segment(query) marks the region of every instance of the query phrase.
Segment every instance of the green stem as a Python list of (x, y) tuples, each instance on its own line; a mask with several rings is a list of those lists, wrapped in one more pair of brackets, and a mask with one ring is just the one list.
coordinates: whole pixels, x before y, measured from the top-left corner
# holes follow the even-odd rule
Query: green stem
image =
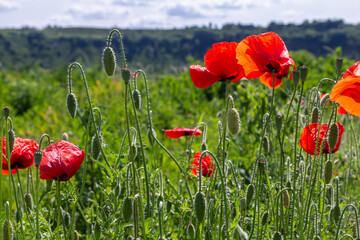
[(349, 204), (345, 206), (344, 210), (343, 210), (339, 221), (337, 230), (335, 240), (339, 239), (338, 238), (339, 233), (342, 219), (343, 219), (344, 214), (347, 209), (347, 208), (352, 207), (355, 213), (356, 225), (357, 229), (357, 233), (359, 233), (359, 226), (358, 215), (356, 207), (352, 204)]
[(61, 203), (60, 198), (60, 181), (58, 181), (60, 180), (56, 181), (56, 190), (57, 206), (57, 240), (60, 240), (60, 207)]
[(113, 33), (117, 33), (119, 37), (120, 44), (122, 56), (123, 64), (124, 68), (126, 68), (127, 67), (126, 62), (124, 50), (122, 39), (122, 36), (119, 30), (115, 29), (113, 29), (110, 33), (108, 37), (107, 47), (108, 46), (109, 48), (111, 44), (111, 40)]

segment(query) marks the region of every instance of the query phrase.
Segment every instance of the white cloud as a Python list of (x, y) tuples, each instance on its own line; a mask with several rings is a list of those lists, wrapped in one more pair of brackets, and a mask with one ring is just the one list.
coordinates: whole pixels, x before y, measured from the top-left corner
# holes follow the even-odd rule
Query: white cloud
[(20, 5), (14, 2), (4, 0), (0, 0), (0, 12), (5, 12), (17, 10), (20, 6)]

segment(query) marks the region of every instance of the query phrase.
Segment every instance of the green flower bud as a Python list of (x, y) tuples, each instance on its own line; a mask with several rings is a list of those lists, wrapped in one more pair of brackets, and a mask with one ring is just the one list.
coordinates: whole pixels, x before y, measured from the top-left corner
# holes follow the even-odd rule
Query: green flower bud
[(76, 117), (76, 113), (78, 105), (76, 95), (73, 93), (69, 93), (67, 96), (66, 103), (67, 109), (71, 118), (75, 118)]
[(267, 154), (269, 153), (269, 140), (267, 136), (266, 135), (263, 139), (263, 145), (264, 153)]
[(33, 198), (32, 197), (31, 193), (25, 193), (24, 197), (24, 201), (26, 206), (29, 210), (32, 210), (34, 206)]
[(204, 218), (205, 220), (206, 208), (206, 202), (205, 195), (201, 192), (197, 192), (195, 196), (194, 206), (195, 214), (196, 218), (198, 222), (203, 222)]
[(105, 71), (108, 76), (112, 76), (115, 72), (116, 66), (116, 59), (115, 54), (112, 48), (110, 47), (106, 47), (103, 52), (102, 63), (103, 61), (103, 67)]
[(131, 70), (128, 68), (123, 68), (122, 71), (122, 77), (126, 85), (127, 83), (128, 85), (129, 80), (130, 82), (131, 74)]
[(254, 194), (255, 188), (253, 184), (252, 184), (248, 185), (248, 186), (246, 194), (246, 206), (249, 207), (252, 200)]
[(332, 162), (329, 160), (327, 160), (324, 167), (324, 182), (327, 184), (329, 184), (332, 178), (332, 174), (333, 168)]
[(339, 57), (336, 59), (336, 65), (337, 73), (339, 74), (341, 72), (343, 65), (343, 58)]
[(292, 80), (294, 84), (295, 88), (298, 84), (300, 79), (300, 71), (297, 69), (296, 69), (292, 71)]
[(281, 233), (277, 231), (276, 233), (275, 231), (273, 238), (271, 239), (276, 240), (282, 240), (283, 239), (281, 234), (279, 234)]
[(329, 146), (331, 150), (335, 148), (338, 140), (339, 130), (338, 125), (336, 123), (332, 123), (334, 124), (331, 124), (329, 132), (328, 140)]
[(268, 218), (269, 214), (268, 212), (264, 212), (262, 216), (262, 218), (261, 222), (262, 226), (266, 226), (268, 222)]
[(248, 235), (238, 224), (235, 228), (233, 235), (233, 239), (236, 240), (246, 240), (248, 239)]
[(303, 84), (304, 84), (308, 74), (308, 67), (304, 65), (299, 68), (300, 70), (300, 79), (302, 83)]
[(232, 108), (228, 110), (227, 123), (229, 131), (233, 136), (237, 135), (239, 133), (241, 125), (241, 122), (239, 114), (236, 108)]
[[(99, 140), (95, 134), (92, 139), (91, 146), (91, 151), (92, 157), (96, 160), (98, 159), (101, 153), (101, 139), (99, 142)], [(100, 133), (99, 136), (101, 138)]]
[(323, 107), (329, 98), (329, 94), (327, 93), (328, 94), (324, 94), (322, 98), (320, 100), (320, 106)]
[(15, 140), (15, 132), (13, 130), (9, 130), (8, 132), (9, 146), (10, 152), (12, 152), (14, 146)]
[(67, 228), (69, 228), (71, 223), (71, 217), (69, 213), (65, 213), (63, 217), (64, 219), (64, 223)]
[(280, 132), (282, 128), (282, 117), (281, 115), (277, 115), (275, 118), (275, 126), (278, 132)]
[(131, 218), (132, 214), (132, 210), (133, 206), (132, 205), (132, 201), (131, 197), (126, 197), (126, 199), (125, 197), (123, 201), (122, 210), (123, 218), (125, 222), (129, 222)]
[(282, 192), (282, 198), (283, 206), (286, 208), (288, 208), (290, 204), (290, 199), (289, 194), (287, 190), (286, 190)]
[(101, 236), (101, 227), (99, 223), (95, 223), (94, 230), (94, 239), (96, 240), (100, 240)]
[(61, 139), (67, 141), (69, 141), (69, 137), (67, 133), (65, 131), (62, 135)]
[(187, 227), (187, 228), (186, 232), (190, 239), (195, 239), (196, 231), (194, 226), (191, 222)]
[(333, 219), (336, 224), (338, 224), (340, 220), (341, 210), (339, 206), (340, 205), (336, 205), (333, 209)]
[[(154, 146), (156, 142), (157, 141), (155, 141), (153, 136), (157, 137), (156, 136), (156, 131), (155, 133), (154, 129), (150, 129), (150, 127), (147, 132), (148, 140), (151, 146), (154, 147)], [(152, 133), (150, 132), (151, 130), (152, 132)]]
[(134, 99), (135, 109), (138, 111), (142, 110), (141, 109), (141, 95), (140, 91), (139, 91), (136, 89), (132, 91), (133, 101)]
[(2, 229), (2, 234), (3, 238), (1, 239), (5, 240), (9, 240), (13, 239), (13, 228), (11, 222), (7, 219), (6, 219), (3, 224)]
[(312, 123), (311, 121), (312, 125), (314, 123), (319, 123), (320, 112), (318, 108), (316, 106), (314, 109), (313, 107), (312, 116)]

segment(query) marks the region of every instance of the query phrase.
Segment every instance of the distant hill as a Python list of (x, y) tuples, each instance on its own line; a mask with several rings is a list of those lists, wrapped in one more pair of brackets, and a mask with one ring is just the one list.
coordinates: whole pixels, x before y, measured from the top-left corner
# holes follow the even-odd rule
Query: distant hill
[[(121, 30), (126, 51), (126, 55), (130, 68), (139, 68), (158, 73), (176, 71), (187, 66), (189, 59), (202, 60), (204, 55), (213, 43), (224, 41), (234, 41), (238, 42), (249, 35), (270, 31), (278, 33), (284, 40), (290, 51), (306, 50), (317, 56), (323, 56), (339, 46), (342, 48), (343, 56), (356, 60), (360, 59), (360, 24), (356, 25), (347, 24), (340, 20), (332, 21), (324, 21), (304, 22), (300, 25), (271, 23), (266, 28), (249, 25), (242, 25), (228, 24), (219, 29), (215, 29), (208, 27), (198, 27), (168, 30)], [(106, 45), (107, 37), (110, 29), (74, 28), (67, 28), (49, 27), (42, 30), (29, 28), (17, 29), (0, 29), (0, 69), (22, 70), (31, 67), (36, 63), (42, 67), (51, 69), (63, 67), (73, 61), (79, 60), (87, 67), (98, 67), (101, 63), (101, 56), (103, 49)], [(113, 46), (120, 62), (120, 52), (117, 35), (113, 37)]]

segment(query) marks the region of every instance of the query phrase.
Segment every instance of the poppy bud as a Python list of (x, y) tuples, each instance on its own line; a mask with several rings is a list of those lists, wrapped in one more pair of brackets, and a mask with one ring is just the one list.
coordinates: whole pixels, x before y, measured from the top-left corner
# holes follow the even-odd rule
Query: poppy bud
[(326, 190), (326, 198), (327, 200), (331, 205), (332, 201), (332, 190), (334, 190), (330, 187), (329, 186)]
[(10, 114), (10, 108), (7, 106), (3, 108), (3, 113), (5, 118), (8, 118)]
[(233, 237), (234, 240), (246, 240), (248, 239), (248, 235), (238, 224), (235, 228), (234, 232)]
[(289, 181), (287, 181), (285, 185), (287, 187), (285, 188), (290, 188), (291, 190), (291, 182)]
[(329, 212), (329, 220), (331, 224), (334, 224), (334, 208), (331, 208)]
[(131, 218), (132, 214), (132, 201), (131, 197), (126, 197), (125, 199), (124, 197), (122, 208), (123, 218), (125, 222), (129, 222)]
[(337, 73), (339, 74), (341, 72), (343, 65), (343, 58), (339, 57), (336, 59), (336, 65)]
[(3, 238), (1, 239), (5, 240), (9, 240), (13, 239), (13, 228), (11, 222), (7, 219), (6, 219), (3, 224), (2, 229), (2, 234)]
[(12, 152), (15, 141), (15, 132), (13, 130), (9, 130), (8, 132), (9, 146), (10, 152)]
[(341, 210), (339, 206), (340, 205), (336, 205), (333, 209), (333, 219), (336, 224), (338, 224), (340, 219), (341, 211)]
[(249, 207), (254, 194), (255, 189), (253, 184), (252, 184), (248, 185), (248, 186), (246, 194), (246, 206)]
[(331, 180), (332, 176), (332, 168), (333, 170), (332, 162), (329, 160), (327, 160), (324, 167), (324, 182), (327, 184), (329, 184)]
[(336, 123), (332, 123), (330, 127), (328, 140), (329, 146), (331, 150), (335, 148), (336, 145), (338, 140), (339, 130), (338, 125)]
[(246, 198), (244, 197), (240, 199), (240, 210), (245, 210), (247, 206), (246, 203)]
[(277, 115), (275, 118), (275, 126), (278, 132), (280, 132), (282, 128), (282, 117), (281, 115)]
[(94, 239), (96, 240), (100, 240), (101, 234), (101, 226), (97, 223), (95, 223), (94, 230)]
[[(99, 157), (101, 152), (101, 140), (100, 142), (96, 135), (94, 135), (94, 136), (91, 143), (91, 152), (92, 156), (96, 161)], [(100, 136), (99, 134), (99, 138), (101, 138)]]
[(320, 106), (323, 107), (329, 98), (329, 94), (327, 93), (328, 94), (324, 94), (320, 101)]
[(283, 206), (286, 208), (288, 208), (290, 204), (290, 199), (289, 194), (287, 190), (283, 191), (282, 194)]
[(112, 76), (115, 72), (116, 66), (116, 59), (115, 54), (112, 48), (110, 47), (106, 47), (103, 51), (103, 58), (102, 56), (103, 67), (105, 71), (108, 76)]
[(319, 110), (316, 106), (314, 109), (313, 107), (312, 116), (312, 124), (315, 123), (319, 123), (319, 117), (320, 115)]
[(139, 91), (136, 89), (132, 91), (133, 101), (134, 99), (135, 109), (138, 111), (140, 111), (141, 107), (141, 95), (140, 91)]
[(122, 77), (126, 85), (127, 83), (128, 85), (129, 80), (130, 82), (131, 74), (131, 70), (128, 68), (123, 68), (122, 71)]
[(69, 212), (65, 213), (63, 217), (64, 219), (64, 223), (67, 228), (69, 228), (71, 223), (71, 217), (69, 213), (67, 213)]
[(269, 153), (269, 140), (267, 136), (266, 135), (263, 139), (263, 145), (264, 153), (267, 154)]
[(269, 216), (268, 212), (264, 212), (262, 216), (261, 224), (264, 226), (266, 226), (268, 221), (268, 216)]
[(229, 131), (233, 136), (237, 135), (240, 129), (241, 125), (240, 117), (238, 112), (236, 108), (232, 108), (228, 110), (227, 122)]
[(71, 118), (75, 118), (76, 116), (77, 107), (78, 107), (77, 99), (74, 93), (69, 93), (67, 96), (66, 103), (67, 109)]
[(169, 199), (167, 202), (166, 209), (169, 214), (171, 211), (172, 203)]
[(135, 160), (137, 155), (137, 148), (135, 144), (132, 144), (130, 147), (128, 157), (129, 157), (129, 161)]
[(207, 144), (204, 142), (201, 144), (201, 152), (206, 151), (204, 150), (208, 150)]
[(67, 133), (65, 131), (62, 135), (61, 140), (68, 141), (69, 141), (69, 137)]
[(35, 151), (34, 154), (34, 160), (37, 167), (40, 165), (42, 158), (42, 151), (40, 151), (39, 149)]
[[(156, 131), (155, 133), (154, 129), (150, 129), (150, 127), (147, 132), (148, 140), (151, 146), (154, 147), (156, 140), (155, 142), (154, 137), (156, 137)], [(153, 132), (150, 132), (151, 131)]]
[(18, 208), (15, 213), (15, 219), (17, 223), (18, 221), (18, 223), (22, 220), (23, 216), (23, 212), (21, 208)]
[(317, 236), (314, 236), (313, 240), (321, 240), (320, 236), (316, 235)]
[(205, 240), (212, 240), (213, 239), (211, 231), (209, 228), (206, 228), (205, 235)]
[(29, 210), (32, 210), (34, 206), (34, 204), (32, 196), (30, 192), (26, 193), (25, 193), (24, 197), (24, 201), (26, 206)]
[(258, 168), (261, 173), (264, 173), (265, 171), (265, 161), (261, 159), (261, 160), (258, 161)]
[(271, 239), (276, 240), (282, 240), (282, 238), (281, 233), (277, 231), (276, 233), (275, 231), (273, 238)]
[(299, 68), (300, 70), (300, 79), (302, 83), (303, 84), (304, 84), (308, 74), (308, 67), (304, 65), (303, 65)]
[(74, 234), (74, 236), (73, 240), (79, 240), (79, 234), (75, 229)]
[(204, 220), (206, 211), (206, 202), (205, 195), (201, 192), (197, 192), (195, 196), (194, 206), (195, 214), (197, 221), (201, 223)]
[(195, 239), (196, 231), (194, 226), (191, 222), (187, 227), (186, 234), (187, 232), (187, 234), (190, 238), (191, 239)]
[(297, 69), (296, 69), (292, 71), (292, 80), (294, 83), (295, 88), (298, 84), (300, 79), (300, 71)]

